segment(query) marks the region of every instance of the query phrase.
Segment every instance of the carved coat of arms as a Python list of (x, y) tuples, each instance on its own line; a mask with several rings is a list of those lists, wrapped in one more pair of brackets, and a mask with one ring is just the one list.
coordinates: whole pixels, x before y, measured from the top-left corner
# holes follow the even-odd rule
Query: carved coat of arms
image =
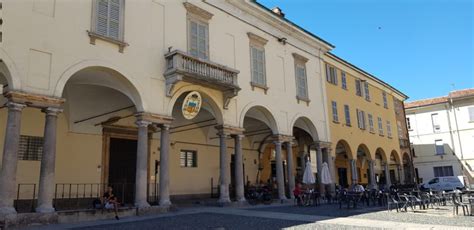
[(192, 119), (197, 116), (200, 110), (202, 103), (202, 99), (200, 93), (195, 91), (193, 91), (189, 93), (188, 94), (184, 99), (182, 107), (182, 113), (185, 119), (191, 120)]

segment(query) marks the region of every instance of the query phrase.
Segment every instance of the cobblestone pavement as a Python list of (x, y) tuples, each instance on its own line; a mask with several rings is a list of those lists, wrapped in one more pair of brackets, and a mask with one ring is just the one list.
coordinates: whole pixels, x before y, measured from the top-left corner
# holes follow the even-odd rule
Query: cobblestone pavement
[(248, 217), (234, 215), (210, 213), (197, 213), (195, 214), (187, 214), (175, 216), (151, 219), (139, 222), (139, 224), (132, 222), (122, 224), (118, 223), (109, 225), (103, 225), (81, 228), (73, 228), (76, 229), (92, 230), (99, 229), (115, 229), (119, 230), (132, 229), (136, 229), (138, 225), (140, 229), (174, 229), (178, 230), (183, 229), (194, 229), (198, 230), (221, 229), (279, 229), (308, 223), (309, 222), (297, 221), (279, 220), (266, 218)]
[(340, 229), (344, 230), (375, 229), (474, 229), (474, 217), (453, 216), (451, 207), (445, 207), (437, 210), (431, 209), (426, 212), (406, 213), (389, 212), (379, 207), (371, 208), (362, 207), (358, 209), (341, 209), (336, 205), (325, 204), (317, 207), (296, 207), (292, 205), (262, 205), (243, 208), (227, 208), (209, 207), (182, 208), (177, 211), (153, 216), (123, 218), (118, 221), (114, 220), (100, 221), (86, 223), (63, 225), (55, 225), (38, 228), (47, 230), (66, 229), (116, 229), (120, 230), (133, 229), (145, 230), (150, 229), (261, 229)]
[(386, 209), (378, 207), (363, 207), (356, 209), (349, 209), (345, 208), (339, 209), (339, 205), (330, 205), (326, 204), (315, 207), (297, 207), (293, 206), (273, 207), (254, 209), (250, 209), (265, 212), (272, 212), (287, 213), (309, 215), (314, 215), (332, 217), (347, 217), (361, 219), (376, 220), (397, 222), (406, 223), (428, 224), (437, 225), (457, 226), (474, 227), (474, 216), (465, 216), (461, 215), (457, 216), (453, 216), (452, 211), (452, 206), (444, 206), (434, 209), (420, 210), (416, 208), (415, 212), (408, 210), (408, 212), (398, 212), (394, 211), (388, 212)]

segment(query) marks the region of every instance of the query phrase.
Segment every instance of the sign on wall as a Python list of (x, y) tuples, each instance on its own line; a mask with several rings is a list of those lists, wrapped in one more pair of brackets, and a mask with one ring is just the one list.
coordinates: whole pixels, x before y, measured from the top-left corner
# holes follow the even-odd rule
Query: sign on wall
[(182, 113), (185, 119), (191, 120), (197, 116), (200, 110), (202, 103), (202, 99), (200, 93), (196, 91), (192, 91), (185, 97), (183, 102), (182, 109)]

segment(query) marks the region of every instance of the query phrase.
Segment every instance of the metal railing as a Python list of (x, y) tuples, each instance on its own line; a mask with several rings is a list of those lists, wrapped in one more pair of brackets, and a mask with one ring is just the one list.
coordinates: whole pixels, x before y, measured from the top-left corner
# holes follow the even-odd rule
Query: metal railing
[(210, 61), (197, 58), (179, 50), (175, 50), (165, 55), (167, 63), (167, 68), (165, 76), (171, 75), (177, 72), (183, 74), (196, 80), (201, 80), (217, 82), (222, 84), (227, 85), (233, 88), (238, 88), (237, 75), (239, 71), (233, 69)]
[(14, 202), (14, 206), (18, 213), (22, 212), (20, 213), (29, 212), (34, 212), (36, 207), (37, 193), (37, 185), (33, 183), (25, 183), (21, 184), (18, 184), (17, 189), (17, 196), (15, 201)]
[[(93, 204), (95, 200), (100, 200), (108, 186), (112, 186), (114, 194), (122, 205), (126, 207), (132, 207), (133, 205), (135, 190), (135, 184), (131, 183), (112, 183), (108, 184), (100, 183), (57, 183), (55, 187), (53, 203), (54, 208), (58, 211), (87, 209), (94, 208)], [(37, 190), (38, 184), (18, 184), (16, 201), (14, 202), (15, 208), (19, 213), (34, 212), (37, 204)], [(148, 202), (153, 205), (158, 204), (159, 198), (159, 185), (156, 183), (151, 183), (147, 185), (147, 198)]]

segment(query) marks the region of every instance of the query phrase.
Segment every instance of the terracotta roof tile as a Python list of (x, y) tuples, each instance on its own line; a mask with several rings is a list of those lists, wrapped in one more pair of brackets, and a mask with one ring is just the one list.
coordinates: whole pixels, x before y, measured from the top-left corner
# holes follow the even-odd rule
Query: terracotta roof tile
[(451, 98), (456, 98), (468, 96), (474, 96), (474, 88), (472, 89), (466, 89), (454, 91), (450, 92), (448, 96), (444, 96), (435, 98), (424, 99), (405, 103), (405, 108), (407, 109), (417, 107), (430, 105), (442, 103), (446, 102)]

